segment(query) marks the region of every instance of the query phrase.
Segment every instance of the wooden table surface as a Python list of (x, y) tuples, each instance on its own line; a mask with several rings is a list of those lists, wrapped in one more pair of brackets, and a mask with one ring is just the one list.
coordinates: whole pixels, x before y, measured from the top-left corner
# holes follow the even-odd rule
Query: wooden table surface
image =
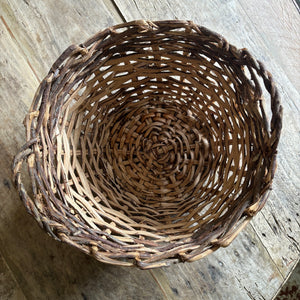
[[(299, 208), (300, 174), (299, 119), (300, 19), (296, 1), (288, 0), (116, 0), (59, 0), (0, 0), (0, 203), (0, 299), (206, 299), (272, 299), (297, 263), (300, 251)], [(225, 36), (228, 41), (240, 48), (247, 47), (257, 59), (263, 61), (278, 83), (284, 109), (284, 126), (279, 147), (278, 168), (270, 195), (265, 207), (228, 248), (221, 249), (197, 262), (173, 265), (167, 268), (144, 271), (131, 268), (113, 266), (100, 263), (67, 245), (52, 240), (25, 211), (11, 180), (11, 166), (13, 157), (25, 140), (23, 121), (39, 83), (47, 73), (51, 65), (66, 47), (73, 43), (80, 43), (99, 30), (120, 22), (141, 19), (188, 19), (205, 26)]]

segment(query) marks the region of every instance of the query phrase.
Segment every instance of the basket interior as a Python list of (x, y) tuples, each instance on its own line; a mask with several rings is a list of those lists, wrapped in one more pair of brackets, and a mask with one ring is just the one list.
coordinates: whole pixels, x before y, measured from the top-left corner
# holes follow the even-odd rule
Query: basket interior
[(57, 92), (57, 104), (50, 109), (50, 114), (58, 111), (58, 123), (53, 139), (56, 156), (54, 161), (57, 179), (61, 183), (60, 192), (56, 189), (57, 198), (63, 193), (65, 204), (78, 220), (85, 222), (92, 228), (105, 228), (110, 233), (126, 241), (126, 230), (135, 231), (137, 236), (149, 239), (174, 241), (192, 237), (205, 226), (219, 224), (225, 226), (240, 213), (243, 205), (249, 204), (257, 176), (262, 179), (261, 167), (264, 163), (262, 136), (268, 136), (267, 129), (261, 119), (253, 86), (240, 65), (220, 52), (219, 47), (205, 36), (181, 29), (154, 32), (133, 33), (127, 28), (119, 33), (117, 39), (112, 36), (102, 41), (97, 51), (82, 63), (75, 64), (68, 70), (69, 89)]

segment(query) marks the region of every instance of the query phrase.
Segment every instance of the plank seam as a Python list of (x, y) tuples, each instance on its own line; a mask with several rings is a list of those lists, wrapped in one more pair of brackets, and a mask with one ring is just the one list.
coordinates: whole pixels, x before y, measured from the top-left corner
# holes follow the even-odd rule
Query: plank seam
[(111, 0), (111, 2), (114, 7), (121, 18), (123, 22), (127, 22), (127, 21), (125, 17), (116, 3), (115, 0)]
[(288, 276), (285, 277), (280, 286), (275, 294), (272, 298), (271, 300), (275, 300), (275, 299), (281, 290), (282, 288), (286, 283), (296, 267), (300, 261), (300, 255), (297, 260), (297, 263), (294, 264), (292, 269), (289, 272)]
[(298, 0), (292, 0), (292, 1), (296, 8), (299, 14), (300, 14), (300, 1)]

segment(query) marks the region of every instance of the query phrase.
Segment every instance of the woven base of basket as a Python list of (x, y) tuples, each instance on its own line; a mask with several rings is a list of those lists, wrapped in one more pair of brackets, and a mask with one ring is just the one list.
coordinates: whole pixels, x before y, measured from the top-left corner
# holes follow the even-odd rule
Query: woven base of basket
[[(275, 172), (276, 150), (280, 134), (282, 113), (277, 90), (270, 75), (259, 62), (254, 59), (246, 49), (238, 50), (219, 35), (188, 21), (136, 21), (112, 27), (98, 33), (83, 44), (70, 46), (53, 65), (48, 75), (41, 83), (25, 121), (27, 141), (14, 160), (14, 177), (22, 199), (27, 209), (45, 230), (55, 238), (70, 244), (106, 263), (128, 266), (135, 265), (143, 269), (164, 266), (176, 261), (194, 261), (230, 243), (253, 216), (263, 206)], [(272, 116), (270, 127), (263, 105), (264, 100), (259, 78), (263, 80), (270, 99)], [(32, 185), (31, 198), (23, 186), (21, 166), (27, 162)]]

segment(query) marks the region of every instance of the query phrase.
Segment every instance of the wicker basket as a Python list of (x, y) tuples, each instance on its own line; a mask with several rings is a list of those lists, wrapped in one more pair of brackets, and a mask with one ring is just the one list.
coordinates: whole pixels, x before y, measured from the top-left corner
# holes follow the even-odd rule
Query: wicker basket
[[(73, 246), (105, 263), (127, 266), (135, 265), (142, 269), (166, 266), (172, 262), (197, 260), (230, 243), (255, 214), (264, 206), (275, 171), (276, 153), (282, 122), (282, 111), (277, 90), (271, 76), (260, 62), (254, 59), (246, 49), (238, 50), (219, 35), (189, 21), (162, 21), (154, 22), (139, 20), (111, 27), (99, 32), (83, 44), (70, 46), (56, 61), (40, 85), (25, 121), (27, 142), (16, 156), (14, 162), (14, 179), (27, 210), (50, 235)], [(28, 172), (32, 185), (28, 193), (24, 186), (24, 161), (28, 164)], [(270, 127), (264, 108), (264, 92), (270, 103)]]

